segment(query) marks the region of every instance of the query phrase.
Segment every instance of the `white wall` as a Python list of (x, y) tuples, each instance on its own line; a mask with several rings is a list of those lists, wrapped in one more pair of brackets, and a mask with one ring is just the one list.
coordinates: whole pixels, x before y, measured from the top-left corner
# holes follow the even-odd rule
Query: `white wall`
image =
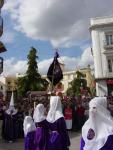
[(108, 91), (107, 88), (106, 81), (98, 81), (96, 84), (96, 95), (99, 96), (103, 96), (107, 95)]
[[(5, 77), (1, 75), (0, 78), (0, 91), (4, 94), (2, 95), (6, 96), (6, 81)], [(3, 88), (4, 89), (1, 89), (1, 85)]]
[[(109, 16), (105, 17), (91, 19), (90, 23), (91, 25), (91, 29), (92, 45), (94, 57), (94, 62), (95, 74), (95, 78), (99, 80), (97, 81), (96, 86), (96, 90), (97, 96), (103, 96), (107, 94), (108, 93), (107, 89), (106, 78), (113, 78), (113, 73), (109, 73), (108, 71), (108, 67), (107, 60), (110, 56), (111, 59), (113, 59), (113, 49), (105, 49), (105, 34), (109, 32), (109, 33), (113, 32), (113, 16), (107, 17)], [(99, 79), (100, 77), (100, 81)]]
[(101, 78), (103, 75), (102, 61), (100, 47), (100, 41), (99, 34), (98, 30), (92, 30), (91, 34), (92, 38), (92, 42), (93, 54), (94, 60), (95, 74), (95, 78)]
[(92, 26), (97, 25), (104, 24), (108, 24), (109, 22), (109, 24), (113, 23), (113, 16), (103, 16), (105, 17), (100, 17), (92, 18), (90, 21), (90, 23)]

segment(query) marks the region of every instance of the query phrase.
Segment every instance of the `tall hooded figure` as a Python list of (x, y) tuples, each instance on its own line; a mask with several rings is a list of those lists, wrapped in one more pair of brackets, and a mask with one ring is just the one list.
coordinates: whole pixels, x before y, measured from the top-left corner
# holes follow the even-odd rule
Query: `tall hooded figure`
[(35, 135), (36, 127), (34, 122), (31, 116), (26, 116), (24, 120), (23, 126), (24, 130), (24, 138), (25, 136), (24, 143), (24, 150), (35, 150)]
[(3, 131), (4, 129), (3, 133), (3, 137), (6, 141), (11, 142), (12, 142), (16, 140), (18, 136), (17, 129), (17, 111), (14, 106), (14, 100), (13, 91), (11, 97), (11, 98), (9, 106), (9, 108), (5, 111), (4, 115), (3, 126)]
[(84, 150), (113, 150), (113, 119), (110, 114), (109, 110), (107, 108), (107, 98), (105, 97), (96, 97), (92, 99), (89, 104), (89, 118), (86, 122), (82, 128), (82, 129), (81, 148), (79, 149)]
[(62, 115), (62, 110), (61, 101), (59, 96), (51, 96), (50, 101), (50, 108), (47, 116), (48, 126), (51, 132), (50, 135), (48, 146), (48, 150), (68, 150), (70, 145), (70, 140), (66, 129), (66, 125), (63, 114)]
[(48, 150), (47, 145), (48, 147), (47, 143), (48, 144), (49, 131), (48, 128), (46, 118), (44, 114), (45, 113), (45, 109), (43, 104), (38, 104), (35, 109), (34, 112), (33, 118), (36, 126), (35, 142), (36, 149), (34, 150)]

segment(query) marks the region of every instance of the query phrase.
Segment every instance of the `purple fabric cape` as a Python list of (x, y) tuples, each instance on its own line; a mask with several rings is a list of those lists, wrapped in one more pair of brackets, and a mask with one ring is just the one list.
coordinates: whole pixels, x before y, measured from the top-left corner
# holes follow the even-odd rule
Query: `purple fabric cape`
[(35, 131), (32, 131), (28, 133), (24, 140), (24, 150), (35, 150), (35, 139), (34, 141), (35, 137)]
[(60, 118), (53, 123), (48, 123), (48, 125), (50, 129), (51, 132), (50, 133), (49, 141), (48, 146), (48, 150), (69, 150), (69, 148), (68, 148), (70, 145), (70, 141), (66, 128), (66, 124), (64, 118), (62, 118), (64, 117)]
[(37, 123), (36, 124), (37, 130), (36, 128), (35, 141), (35, 150), (48, 150), (48, 144), (49, 132), (47, 124), (47, 122), (45, 119), (44, 121)]

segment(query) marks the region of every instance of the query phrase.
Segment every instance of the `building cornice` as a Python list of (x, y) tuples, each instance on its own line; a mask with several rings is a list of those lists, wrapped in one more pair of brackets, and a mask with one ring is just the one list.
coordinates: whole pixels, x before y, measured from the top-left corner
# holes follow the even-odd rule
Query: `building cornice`
[(109, 27), (113, 27), (113, 23), (104, 23), (100, 24), (96, 24), (89, 27), (89, 29), (90, 31), (98, 28), (102, 28)]
[(100, 80), (106, 80), (113, 79), (113, 77), (109, 78), (111, 77), (107, 78), (109, 77), (102, 77), (98, 78), (95, 78), (95, 80), (96, 82)]
[(103, 51), (103, 55), (104, 54), (107, 56), (113, 56), (113, 50), (111, 49)]

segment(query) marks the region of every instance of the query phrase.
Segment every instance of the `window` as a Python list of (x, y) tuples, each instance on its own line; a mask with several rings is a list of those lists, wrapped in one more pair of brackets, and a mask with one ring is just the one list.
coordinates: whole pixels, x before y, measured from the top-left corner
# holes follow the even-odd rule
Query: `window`
[(106, 34), (106, 45), (112, 45), (113, 43), (113, 34)]
[(108, 59), (108, 70), (109, 72), (113, 72), (113, 59)]
[(6, 87), (9, 89), (7, 90), (11, 90), (11, 86)]
[(12, 82), (8, 81), (8, 85), (9, 84)]
[(84, 78), (86, 78), (86, 74), (84, 74)]

